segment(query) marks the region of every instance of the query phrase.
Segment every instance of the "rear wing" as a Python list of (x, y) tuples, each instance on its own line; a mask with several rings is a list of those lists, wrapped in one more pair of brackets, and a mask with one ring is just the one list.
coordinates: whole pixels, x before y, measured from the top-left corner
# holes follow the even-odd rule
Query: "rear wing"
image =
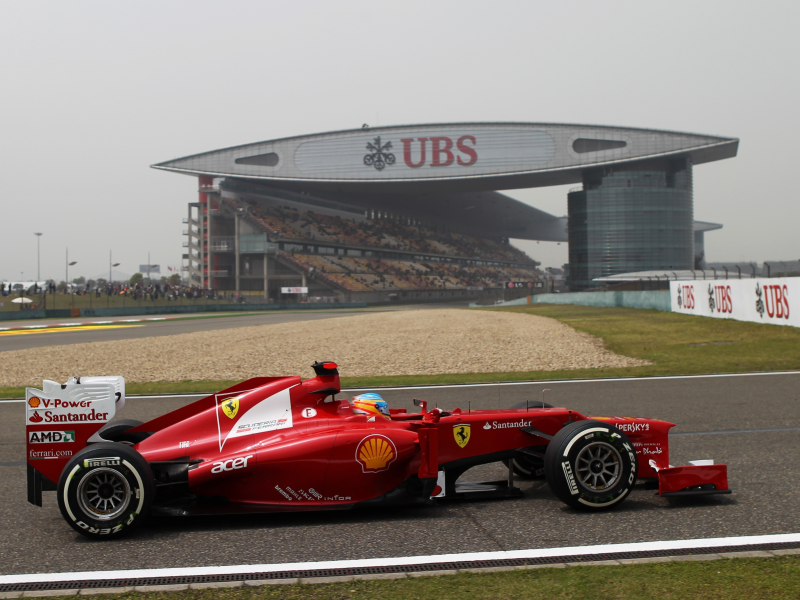
[(43, 381), (42, 389), (26, 388), (26, 452), (28, 483), (28, 502), (41, 507), (41, 491), (55, 490), (63, 468), (73, 455), (86, 446), (90, 437), (115, 416), (116, 412), (123, 408), (125, 401), (125, 382), (123, 377), (75, 377), (62, 384), (48, 380)]

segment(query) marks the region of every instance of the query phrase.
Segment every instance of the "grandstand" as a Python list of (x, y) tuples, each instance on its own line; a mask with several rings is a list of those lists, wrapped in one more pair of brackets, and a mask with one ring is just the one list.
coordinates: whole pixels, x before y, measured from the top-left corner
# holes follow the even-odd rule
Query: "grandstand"
[[(152, 168), (199, 178), (200, 198), (190, 206), (186, 261), (192, 284), (226, 290), (257, 290), (278, 300), (281, 288), (305, 282), (312, 294), (365, 300), (453, 298), (488, 295), (506, 280), (545, 289), (537, 263), (509, 245), (510, 239), (569, 243), (569, 267), (562, 278), (571, 291), (594, 288), (598, 279), (632, 271), (695, 268), (704, 261), (704, 234), (720, 228), (721, 224), (694, 221), (693, 171), (696, 166), (737, 156), (739, 139), (663, 130), (557, 123), (473, 123), (436, 123), (360, 128), (268, 140), (204, 152), (155, 164)], [(567, 194), (566, 216), (555, 216), (505, 195), (501, 191), (580, 183)], [(547, 288), (560, 276), (550, 272)]]
[[(201, 192), (206, 196), (205, 202), (190, 203), (186, 247), (191, 282), (218, 290), (270, 297), (271, 302), (289, 300), (281, 290), (288, 287), (308, 288), (308, 297), (352, 301), (422, 301), (479, 297), (496, 293), (506, 281), (539, 281), (545, 278), (536, 261), (509, 244), (508, 240), (484, 238), (449, 227), (404, 215), (366, 209), (318, 196), (289, 192), (232, 180), (223, 180), (214, 185), (207, 181)], [(198, 266), (211, 265), (201, 271)]]

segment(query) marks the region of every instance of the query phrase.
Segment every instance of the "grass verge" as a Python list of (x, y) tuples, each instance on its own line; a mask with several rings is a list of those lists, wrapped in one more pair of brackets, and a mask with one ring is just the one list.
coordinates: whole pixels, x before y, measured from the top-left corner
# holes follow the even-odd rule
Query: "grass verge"
[[(576, 329), (602, 338), (609, 349), (619, 354), (648, 360), (654, 364), (639, 367), (540, 371), (370, 377), (342, 377), (342, 386), (348, 388), (372, 388), (397, 386), (535, 380), (662, 376), (669, 375), (794, 370), (800, 370), (800, 332), (799, 328), (700, 317), (649, 310), (553, 305), (537, 305), (486, 309), (540, 315), (556, 319)], [(232, 381), (186, 381), (178, 382), (129, 383), (126, 387), (128, 394), (182, 393), (218, 391), (238, 382)], [(0, 388), (0, 398), (23, 397), (24, 388)], [(300, 370), (302, 375), (307, 376), (307, 370)]]
[(394, 580), (360, 581), (326, 584), (267, 585), (253, 588), (230, 588), (153, 593), (134, 592), (102, 596), (109, 599), (154, 600), (158, 598), (173, 600), (229, 600), (282, 599), (286, 600), (361, 599), (405, 600), (434, 598), (444, 600), (511, 598), (540, 599), (592, 599), (638, 600), (642, 598), (675, 600), (704, 598), (708, 600), (795, 599), (800, 597), (800, 556), (787, 556), (776, 558), (752, 559), (727, 559), (699, 562), (680, 562), (617, 566), (594, 566), (507, 571), (499, 573), (462, 573), (450, 576), (429, 576)]

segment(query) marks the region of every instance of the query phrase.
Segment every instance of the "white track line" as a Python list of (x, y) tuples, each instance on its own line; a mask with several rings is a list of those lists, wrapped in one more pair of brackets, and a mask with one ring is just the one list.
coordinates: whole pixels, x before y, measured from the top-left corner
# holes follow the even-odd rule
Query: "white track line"
[[(465, 384), (383, 387), (378, 386), (359, 388), (342, 388), (341, 393), (352, 391), (371, 390), (390, 391), (409, 390), (444, 389), (486, 387), (498, 387), (532, 385), (552, 385), (576, 383), (595, 383), (618, 382), (649, 381), (693, 379), (791, 375), (800, 375), (800, 371), (784, 371), (780, 372), (764, 372), (694, 375), (645, 377), (611, 378), (552, 380), (546, 380), (511, 382), (494, 382)], [(127, 395), (126, 399), (149, 399), (172, 398), (178, 397), (189, 398), (195, 397), (199, 398), (215, 394), (213, 391), (206, 393), (174, 394), (144, 395)], [(0, 400), (0, 403), (17, 403), (25, 401), (18, 399)]]
[(599, 554), (692, 549), (722, 546), (727, 547), (774, 543), (800, 542), (800, 533), (788, 534), (663, 541), (554, 548), (418, 556), (292, 563), (215, 566), (180, 568), (146, 569), (10, 575), (0, 576), (0, 584), (18, 584), (23, 583), (92, 580), (106, 580), (140, 578), (175, 577), (202, 575), (222, 575), (271, 572), (415, 565), (449, 562), (463, 562), (510, 559), (544, 558), (564, 556), (587, 556)]
[(365, 389), (386, 391), (401, 390), (442, 389), (454, 388), (519, 386), (524, 385), (552, 385), (578, 383), (593, 383), (670, 380), (714, 378), (745, 377), (779, 375), (800, 375), (800, 371), (783, 371), (781, 372), (763, 372), (695, 375), (671, 376), (639, 377), (607, 378), (551, 380), (522, 381), (518, 382), (506, 382), (440, 385), (414, 386), (382, 387), (378, 386), (359, 388), (343, 388), (341, 392), (350, 391), (360, 391)]
[(123, 320), (107, 321), (76, 322), (49, 324), (51, 325), (42, 324), (18, 326), (14, 327), (0, 327), (0, 331), (11, 331), (28, 329), (59, 328), (96, 325), (105, 324), (122, 323), (159, 321), (179, 319), (187, 317), (150, 317), (152, 318), (129, 319)]

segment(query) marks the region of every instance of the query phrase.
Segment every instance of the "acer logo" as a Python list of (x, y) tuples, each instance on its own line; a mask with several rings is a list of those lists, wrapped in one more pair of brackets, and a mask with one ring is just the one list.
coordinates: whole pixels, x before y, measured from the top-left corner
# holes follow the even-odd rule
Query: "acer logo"
[(252, 454), (247, 456), (214, 463), (211, 472), (216, 474), (229, 471), (246, 468), (248, 465), (248, 460), (254, 456)]
[(451, 138), (444, 136), (412, 138), (405, 138), (400, 140), (403, 145), (403, 158), (406, 165), (412, 168), (418, 168), (424, 166), (430, 157), (429, 167), (440, 167), (449, 166), (455, 163), (461, 166), (469, 166), (475, 164), (478, 159), (475, 136), (469, 135), (463, 135), (454, 142)]

